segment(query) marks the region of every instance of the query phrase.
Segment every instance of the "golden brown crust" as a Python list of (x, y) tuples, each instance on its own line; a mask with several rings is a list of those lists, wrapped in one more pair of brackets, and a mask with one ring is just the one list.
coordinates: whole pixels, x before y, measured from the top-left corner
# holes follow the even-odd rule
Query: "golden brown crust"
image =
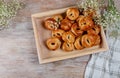
[(101, 39), (99, 35), (96, 35), (96, 37), (94, 45), (99, 45), (101, 41)]
[(46, 29), (53, 30), (57, 30), (59, 28), (59, 24), (52, 18), (47, 18), (49, 19), (46, 19), (44, 23), (46, 25), (44, 25)]
[(95, 41), (95, 36), (94, 35), (90, 35), (86, 34), (87, 35), (83, 35), (81, 39), (81, 42), (84, 47), (89, 48), (87, 47), (92, 47), (94, 45)]
[(63, 19), (61, 22), (61, 29), (62, 29), (66, 31), (70, 30), (70, 29), (72, 25), (71, 21), (67, 19)]
[(81, 20), (85, 18), (85, 16), (81, 15), (76, 19), (77, 24), (78, 22), (79, 24), (79, 20)]
[[(95, 10), (94, 10), (90, 8), (86, 10), (81, 11), (81, 15), (80, 13), (78, 9), (79, 8), (69, 8), (68, 10), (67, 8), (66, 15), (64, 14), (60, 14), (54, 15), (44, 21), (44, 24), (45, 28), (51, 30), (52, 34), (52, 37), (47, 40), (46, 41), (46, 47), (47, 45), (48, 49), (53, 50), (57, 50), (58, 48), (62, 48), (63, 50), (69, 52), (67, 51), (71, 51), (75, 49), (78, 50), (80, 50), (84, 48), (88, 48), (93, 46), (98, 45), (101, 43), (100, 30), (101, 32), (100, 26), (94, 24), (96, 23), (94, 22), (93, 18), (96, 14)], [(62, 43), (62, 47), (61, 45)]]
[(65, 17), (65, 19), (69, 20), (71, 24), (74, 24), (76, 20), (71, 20), (67, 17)]
[(89, 17), (84, 17), (82, 16), (78, 18), (78, 24), (81, 30), (85, 31), (93, 27), (94, 27), (94, 23), (92, 19)]
[(76, 8), (69, 8), (66, 13), (67, 17), (71, 20), (76, 20), (78, 18), (79, 14), (79, 10)]
[(62, 38), (62, 36), (65, 31), (63, 30), (59, 29), (57, 30), (53, 30), (52, 33), (52, 37), (56, 37), (60, 39)]
[(66, 42), (68, 42), (73, 43), (75, 41), (75, 37), (73, 33), (71, 32), (65, 32), (64, 34), (63, 32), (62, 39)]
[(77, 37), (77, 39), (75, 41), (74, 45), (77, 50), (80, 50), (84, 48), (81, 43), (81, 36)]
[(79, 36), (83, 34), (83, 32), (77, 24), (78, 23), (74, 23), (71, 28), (72, 34), (73, 32), (75, 36)]
[(56, 22), (60, 24), (60, 23), (63, 19), (62, 15), (60, 14), (55, 14), (57, 15), (53, 15), (52, 17)]
[(73, 43), (65, 42), (64, 42), (62, 46), (62, 48), (63, 50), (69, 52), (67, 51), (71, 51), (74, 50), (74, 46)]
[(95, 25), (94, 27), (88, 30), (87, 31), (88, 34), (93, 34), (98, 35), (100, 32), (101, 31), (100, 26)]
[(52, 50), (56, 50), (56, 49), (60, 48), (61, 44), (61, 42), (58, 38), (54, 37), (51, 38), (49, 38), (46, 42), (46, 46), (47, 44), (48, 49)]

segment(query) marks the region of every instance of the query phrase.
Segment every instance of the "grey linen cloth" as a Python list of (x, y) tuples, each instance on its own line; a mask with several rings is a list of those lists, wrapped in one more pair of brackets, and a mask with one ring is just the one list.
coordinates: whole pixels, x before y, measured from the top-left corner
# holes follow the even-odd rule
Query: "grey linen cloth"
[(109, 51), (98, 53), (92, 55), (90, 61), (89, 61), (85, 71), (85, 73), (84, 77), (87, 78), (120, 78), (120, 38), (114, 39), (116, 38), (110, 38), (106, 41), (108, 41), (109, 47)]

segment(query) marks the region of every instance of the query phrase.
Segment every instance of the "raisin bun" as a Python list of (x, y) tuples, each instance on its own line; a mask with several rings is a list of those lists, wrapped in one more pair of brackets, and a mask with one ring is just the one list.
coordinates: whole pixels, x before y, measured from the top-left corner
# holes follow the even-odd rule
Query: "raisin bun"
[(51, 18), (47, 18), (44, 22), (45, 25), (44, 25), (46, 29), (53, 30), (57, 30), (59, 28), (59, 24), (54, 20), (56, 19)]
[(76, 20), (78, 18), (79, 14), (79, 10), (76, 8), (71, 8), (67, 9), (67, 10), (66, 14), (69, 19), (72, 20)]
[(79, 36), (83, 34), (83, 32), (77, 24), (78, 23), (74, 23), (71, 28), (72, 34), (73, 32), (75, 36)]
[(78, 24), (81, 30), (85, 31), (93, 27), (94, 27), (94, 23), (92, 19), (93, 18), (82, 16), (81, 16), (77, 19), (78, 23)]
[(66, 31), (70, 30), (72, 25), (71, 21), (70, 20), (66, 18), (67, 19), (63, 19), (61, 22), (61, 27), (60, 25), (61, 29), (62, 29)]
[(77, 50), (80, 50), (84, 48), (82, 45), (81, 40), (81, 36), (80, 36), (76, 38), (74, 45)]
[(92, 47), (94, 44), (95, 43), (95, 39), (96, 39), (94, 35), (93, 35), (85, 34), (87, 35), (83, 35), (81, 39), (81, 42), (84, 47), (89, 48), (87, 47)]
[(64, 33), (63, 33), (62, 37), (63, 41), (73, 43), (75, 41), (75, 37), (73, 33), (71, 32), (66, 32)]
[(52, 33), (52, 37), (56, 37), (60, 39), (62, 38), (62, 36), (65, 31), (63, 30), (59, 29), (57, 30), (53, 30)]
[(101, 31), (100, 26), (95, 25), (94, 27), (88, 30), (87, 31), (88, 34), (93, 34), (98, 35), (100, 32)]
[(62, 48), (63, 50), (69, 52), (67, 51), (71, 51), (74, 50), (74, 46), (73, 43), (65, 42), (64, 42), (62, 46)]
[(60, 48), (61, 44), (61, 40), (60, 42), (59, 38), (55, 37), (51, 37), (53, 38), (49, 38), (46, 42), (46, 46), (47, 44), (48, 49), (52, 50), (56, 50), (56, 49)]

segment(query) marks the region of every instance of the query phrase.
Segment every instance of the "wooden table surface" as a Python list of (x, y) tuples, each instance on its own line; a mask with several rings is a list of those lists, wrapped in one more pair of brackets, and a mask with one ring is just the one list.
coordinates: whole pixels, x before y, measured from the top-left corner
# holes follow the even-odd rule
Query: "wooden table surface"
[(86, 56), (70, 59), (66, 59), (68, 60), (61, 61), (45, 64), (40, 65), (38, 62), (38, 58), (37, 53), (35, 41), (34, 37), (32, 24), (31, 21), (31, 14), (45, 11), (62, 8), (70, 6), (75, 4), (78, 0), (20, 0), (18, 1), (23, 1), (26, 5), (26, 7), (24, 9), (20, 10), (16, 17), (14, 18), (10, 24), (10, 28), (2, 31), (0, 31), (0, 78), (83, 78), (85, 67), (88, 61), (90, 56)]

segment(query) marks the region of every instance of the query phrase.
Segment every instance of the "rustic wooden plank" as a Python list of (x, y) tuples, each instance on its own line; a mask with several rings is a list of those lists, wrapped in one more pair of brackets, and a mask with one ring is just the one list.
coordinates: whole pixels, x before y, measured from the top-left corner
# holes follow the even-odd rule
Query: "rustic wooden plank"
[[(46, 11), (61, 8), (67, 7), (73, 5), (78, 1), (76, 0), (18, 0), (26, 3), (26, 7), (22, 10), (20, 10), (16, 17), (13, 20), (10, 25), (10, 28), (2, 31), (0, 31), (0, 78), (83, 78), (84, 70), (89, 58), (89, 56), (85, 56), (72, 59), (65, 60), (52, 63), (44, 64), (40, 65), (38, 62), (38, 58), (37, 53), (35, 42), (32, 25), (31, 18), (31, 14)], [(115, 0), (117, 1), (119, 0)]]

